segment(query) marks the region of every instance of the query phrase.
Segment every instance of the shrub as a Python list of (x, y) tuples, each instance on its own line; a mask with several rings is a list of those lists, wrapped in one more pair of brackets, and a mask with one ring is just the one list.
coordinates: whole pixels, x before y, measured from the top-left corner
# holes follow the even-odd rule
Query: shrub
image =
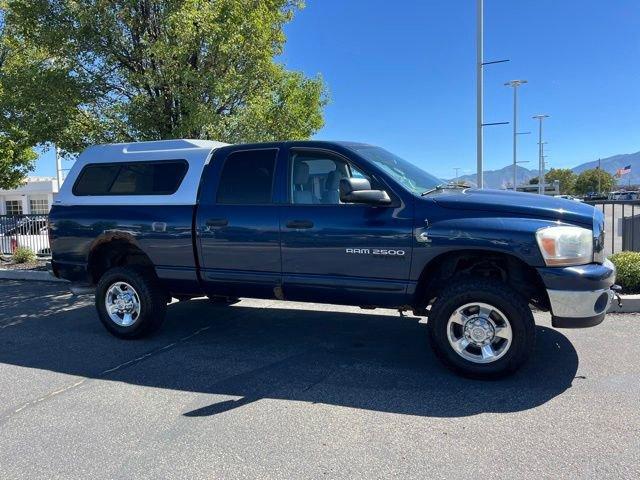
[(623, 290), (623, 293), (640, 293), (640, 252), (620, 252), (611, 256), (610, 259), (616, 267), (617, 271), (616, 283), (622, 286)]
[(24, 263), (31, 262), (35, 261), (36, 257), (35, 253), (29, 248), (25, 247), (19, 247), (14, 250), (13, 256), (13, 262), (19, 264)]

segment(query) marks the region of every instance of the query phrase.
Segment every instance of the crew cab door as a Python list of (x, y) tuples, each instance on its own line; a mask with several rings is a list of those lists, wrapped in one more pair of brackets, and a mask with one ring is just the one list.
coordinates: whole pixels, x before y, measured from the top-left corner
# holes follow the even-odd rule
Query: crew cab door
[[(357, 159), (329, 150), (292, 147), (288, 152), (287, 202), (282, 206), (280, 226), (282, 247), (283, 287), (285, 299), (293, 300), (380, 306), (402, 305), (406, 300), (406, 288), (410, 273), (413, 203), (408, 207), (390, 190), (356, 163)], [(339, 192), (340, 178), (355, 177), (367, 177), (373, 186), (387, 190), (394, 202), (390, 205), (380, 206), (341, 203)]]
[(279, 206), (274, 203), (274, 183), (278, 151), (276, 147), (249, 148), (245, 147), (227, 147), (215, 152), (214, 157), (205, 171), (196, 218), (196, 226), (201, 280), (207, 293), (215, 295), (244, 296), (259, 298), (273, 298), (274, 288), (280, 286), (281, 270), (279, 219)]

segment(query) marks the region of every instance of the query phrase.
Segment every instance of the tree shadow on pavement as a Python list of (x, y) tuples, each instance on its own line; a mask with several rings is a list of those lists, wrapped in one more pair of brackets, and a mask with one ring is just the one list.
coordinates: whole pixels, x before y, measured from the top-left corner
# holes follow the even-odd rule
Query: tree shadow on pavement
[[(252, 307), (242, 303), (232, 306), (215, 306), (202, 299), (170, 305), (166, 323), (158, 334), (148, 340), (122, 341), (109, 336), (99, 323), (93, 307), (84, 300), (71, 297), (56, 300), (57, 314), (46, 306), (31, 302), (20, 304), (13, 296), (11, 308), (3, 309), (0, 301), (0, 325), (12, 325), (0, 331), (0, 363), (157, 388), (219, 394), (220, 402), (183, 412), (188, 418), (216, 415), (263, 398), (292, 400), (419, 416), (456, 417), (488, 412), (512, 412), (530, 409), (545, 403), (571, 387), (579, 362), (575, 349), (564, 335), (550, 328), (538, 326), (536, 350), (530, 362), (514, 376), (498, 381), (476, 381), (458, 377), (442, 367), (431, 351), (426, 340), (426, 325), (418, 323), (417, 318), (363, 313)], [(27, 320), (14, 326), (11, 321), (19, 311)], [(38, 318), (39, 309), (46, 311), (46, 316)]]

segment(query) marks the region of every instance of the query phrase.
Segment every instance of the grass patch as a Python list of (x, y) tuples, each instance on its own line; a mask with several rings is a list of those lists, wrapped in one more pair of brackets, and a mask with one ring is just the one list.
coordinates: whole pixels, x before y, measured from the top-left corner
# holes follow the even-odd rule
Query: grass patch
[(13, 262), (19, 264), (32, 262), (36, 260), (36, 256), (34, 252), (30, 249), (26, 247), (19, 247), (14, 250), (12, 257)]

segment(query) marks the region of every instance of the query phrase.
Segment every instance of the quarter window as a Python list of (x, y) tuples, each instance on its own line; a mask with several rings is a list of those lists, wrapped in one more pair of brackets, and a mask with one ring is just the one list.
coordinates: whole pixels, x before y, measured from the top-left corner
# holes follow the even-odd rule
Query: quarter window
[(129, 163), (105, 164), (94, 164), (86, 165), (81, 172), (73, 188), (73, 193), (78, 196), (99, 195), (171, 195), (177, 191), (188, 169), (188, 163), (182, 159), (173, 161), (156, 161)]
[(220, 179), (217, 195), (217, 203), (224, 204), (267, 204), (272, 202), (273, 181), (277, 149), (261, 150), (244, 151), (232, 153), (226, 158)]

